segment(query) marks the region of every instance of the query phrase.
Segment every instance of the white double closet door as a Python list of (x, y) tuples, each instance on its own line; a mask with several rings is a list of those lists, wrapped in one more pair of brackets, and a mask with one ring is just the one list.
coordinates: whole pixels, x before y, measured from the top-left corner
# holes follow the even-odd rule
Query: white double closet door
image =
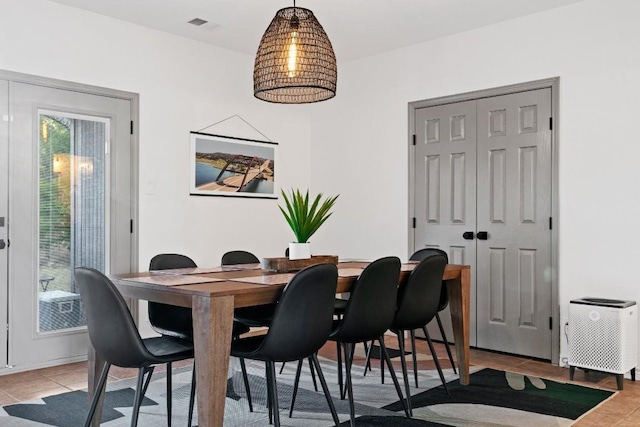
[(12, 367), (20, 370), (83, 359), (86, 355), (88, 342), (84, 313), (73, 275), (75, 266), (90, 266), (106, 273), (129, 272), (131, 268), (131, 221), (132, 217), (131, 158), (131, 101), (114, 97), (96, 95), (7, 79), (0, 81), (0, 270), (0, 370)]
[[(552, 302), (551, 265), (551, 198), (552, 194), (551, 131), (551, 89), (548, 88), (430, 107), (415, 109), (415, 210), (414, 251), (430, 246), (444, 249), (449, 255), (450, 263), (472, 265), (471, 344), (480, 348), (549, 359), (552, 351), (551, 330)], [(433, 329), (432, 336), (439, 337), (438, 329)], [(450, 340), (454, 336), (447, 325)], [(448, 312), (441, 319), (449, 321)]]

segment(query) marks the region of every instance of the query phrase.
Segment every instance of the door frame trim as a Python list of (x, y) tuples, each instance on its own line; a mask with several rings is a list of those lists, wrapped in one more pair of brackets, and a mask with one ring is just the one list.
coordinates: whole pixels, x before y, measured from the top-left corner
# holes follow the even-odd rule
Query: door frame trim
[[(130, 138), (131, 150), (131, 218), (133, 222), (133, 229), (131, 241), (131, 268), (134, 272), (139, 270), (138, 263), (139, 255), (139, 206), (139, 133), (139, 93), (124, 91), (103, 87), (79, 83), (0, 69), (0, 79), (10, 82), (21, 83), (94, 95), (126, 100), (130, 102), (131, 112), (131, 120), (136, 124), (133, 128)], [(138, 304), (129, 304), (133, 318), (138, 320)]]
[(415, 114), (417, 109), (498, 96), (547, 88), (551, 88), (551, 115), (553, 122), (551, 133), (551, 213), (553, 220), (553, 226), (551, 232), (551, 301), (552, 325), (551, 362), (555, 365), (559, 364), (560, 350), (560, 332), (562, 328), (560, 324), (559, 289), (558, 283), (559, 271), (559, 254), (558, 250), (559, 232), (559, 190), (558, 175), (559, 115), (560, 76), (544, 79), (474, 91), (423, 100), (408, 102), (408, 214), (407, 223), (408, 245), (408, 257), (412, 253), (415, 246), (415, 237), (413, 225), (413, 219), (415, 211), (414, 193), (415, 189), (415, 151), (413, 143), (415, 124)]

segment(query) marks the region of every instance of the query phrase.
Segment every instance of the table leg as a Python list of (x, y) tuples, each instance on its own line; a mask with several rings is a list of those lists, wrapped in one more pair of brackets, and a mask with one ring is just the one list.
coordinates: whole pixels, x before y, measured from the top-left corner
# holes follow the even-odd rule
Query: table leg
[(94, 427), (98, 427), (101, 421), (104, 396), (103, 390), (96, 390), (98, 383), (105, 361), (99, 357), (92, 345), (89, 343), (88, 354), (88, 393), (89, 403), (91, 402), (96, 392), (101, 393), (101, 397), (97, 405), (94, 417), (91, 426)]
[(232, 333), (234, 302), (234, 296), (227, 296), (211, 298), (210, 296), (194, 296), (192, 305), (196, 370), (196, 387), (198, 407), (198, 426), (203, 427), (223, 427), (227, 380)]
[(469, 361), (470, 355), (469, 351), (470, 339), (470, 288), (471, 274), (469, 266), (460, 270), (460, 277), (449, 281), (447, 287), (449, 298), (449, 303), (457, 357), (457, 361), (459, 366), (459, 372), (460, 384), (465, 385), (469, 385)]

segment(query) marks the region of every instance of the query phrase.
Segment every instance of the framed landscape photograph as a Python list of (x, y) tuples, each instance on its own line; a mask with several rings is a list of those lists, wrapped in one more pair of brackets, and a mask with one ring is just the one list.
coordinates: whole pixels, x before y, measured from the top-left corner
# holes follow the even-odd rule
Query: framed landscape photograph
[(190, 137), (190, 195), (197, 195), (241, 197), (254, 198), (267, 198), (276, 199), (278, 189), (275, 177), (275, 169), (278, 143), (266, 142), (233, 137), (191, 132)]

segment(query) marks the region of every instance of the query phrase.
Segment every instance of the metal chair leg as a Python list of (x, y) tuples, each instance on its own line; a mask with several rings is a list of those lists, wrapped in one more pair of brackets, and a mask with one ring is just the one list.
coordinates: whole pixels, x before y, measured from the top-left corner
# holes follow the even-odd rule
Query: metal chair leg
[[(167, 390), (167, 427), (171, 427), (172, 413), (172, 363), (168, 361), (167, 366), (166, 378)], [(146, 392), (146, 387), (145, 390)]]
[(244, 384), (246, 393), (247, 395), (248, 404), (250, 412), (253, 412), (253, 409), (251, 393), (245, 362), (244, 358), (240, 358), (240, 362), (243, 379)]
[(418, 388), (418, 378), (417, 357), (416, 347), (415, 334), (415, 330), (410, 330), (411, 342), (412, 355), (413, 365), (414, 377), (415, 383), (415, 387)]
[(397, 333), (400, 355), (403, 374), (403, 379), (405, 386), (407, 405), (408, 410), (411, 417), (413, 416), (412, 411), (411, 397), (408, 376), (406, 361), (405, 349), (404, 342), (404, 330), (398, 330)]
[(313, 365), (311, 358), (308, 359), (311, 375), (315, 391), (318, 392), (318, 388), (316, 380), (316, 378)]
[(109, 363), (105, 363), (102, 370), (96, 389), (95, 388), (94, 395), (90, 407), (89, 412), (85, 421), (84, 427), (89, 427), (93, 419), (97, 406), (99, 400), (104, 390), (104, 388), (108, 374), (111, 365)]
[(303, 362), (303, 360), (299, 360), (298, 363), (296, 371), (296, 375), (295, 377), (293, 390), (292, 397), (290, 405), (289, 417), (291, 418), (292, 416), (294, 406), (297, 393), (302, 366)]
[(147, 371), (147, 369), (143, 367), (144, 368), (139, 368), (138, 373), (137, 383), (135, 395), (134, 400), (134, 405), (132, 414), (131, 427), (137, 427), (139, 412), (142, 400), (144, 396), (143, 392), (144, 390), (144, 382), (143, 384), (145, 374)]
[(365, 370), (364, 371), (363, 376), (366, 376), (367, 370), (371, 371), (370, 356), (370, 350), (372, 346), (369, 346), (365, 340), (363, 344), (366, 356), (365, 366)]
[(399, 399), (403, 406), (403, 408), (407, 417), (410, 418), (410, 414), (397, 379), (397, 378), (384, 342), (384, 337), (380, 336), (378, 340), (381, 348), (381, 353), (384, 357), (384, 361), (386, 361), (388, 367), (398, 395)]
[(345, 396), (343, 380), (342, 365), (342, 355), (341, 357), (342, 352), (341, 349), (342, 345), (340, 342), (336, 342), (337, 356), (338, 379), (339, 388), (340, 392), (340, 396), (341, 400), (344, 400), (344, 396)]
[(438, 371), (441, 381), (446, 392), (449, 397), (450, 395), (449, 390), (448, 390), (446, 382), (436, 353), (425, 325), (423, 329), (428, 344), (434, 361)]
[(271, 374), (270, 377), (270, 382), (272, 406), (274, 425), (276, 427), (280, 427), (279, 406), (278, 402), (277, 387), (276, 379), (275, 362), (270, 361), (266, 363)]
[[(380, 362), (381, 380), (381, 384), (384, 384), (385, 378), (385, 374), (384, 361), (382, 355), (382, 350), (380, 350)], [(373, 344), (372, 345), (373, 347)]]
[(150, 382), (151, 376), (155, 368), (154, 366), (150, 366), (145, 369), (144, 374), (145, 375), (146, 375), (143, 388), (142, 390), (141, 399), (141, 404), (143, 398), (146, 393), (148, 386)]
[(266, 380), (267, 385), (266, 389), (267, 393), (267, 405), (269, 416), (269, 425), (273, 424), (273, 413), (272, 396), (270, 384), (271, 378), (270, 380), (271, 374), (268, 362), (265, 362)]
[(438, 313), (436, 313), (435, 316), (442, 337), (451, 365), (453, 369), (454, 374), (457, 374), (456, 366), (455, 365), (449, 343), (444, 330), (440, 317)]
[(347, 391), (350, 413), (350, 427), (355, 427), (355, 410), (353, 394), (352, 379), (351, 373), (352, 359), (352, 354), (350, 347), (355, 344), (349, 343), (344, 343), (345, 349), (345, 360), (346, 382), (345, 387)]
[(338, 427), (340, 423), (336, 410), (331, 397), (323, 374), (318, 360), (317, 358), (317, 354), (314, 353), (311, 357), (314, 364), (316, 368), (320, 382), (332, 415), (334, 421), (336, 425)]

